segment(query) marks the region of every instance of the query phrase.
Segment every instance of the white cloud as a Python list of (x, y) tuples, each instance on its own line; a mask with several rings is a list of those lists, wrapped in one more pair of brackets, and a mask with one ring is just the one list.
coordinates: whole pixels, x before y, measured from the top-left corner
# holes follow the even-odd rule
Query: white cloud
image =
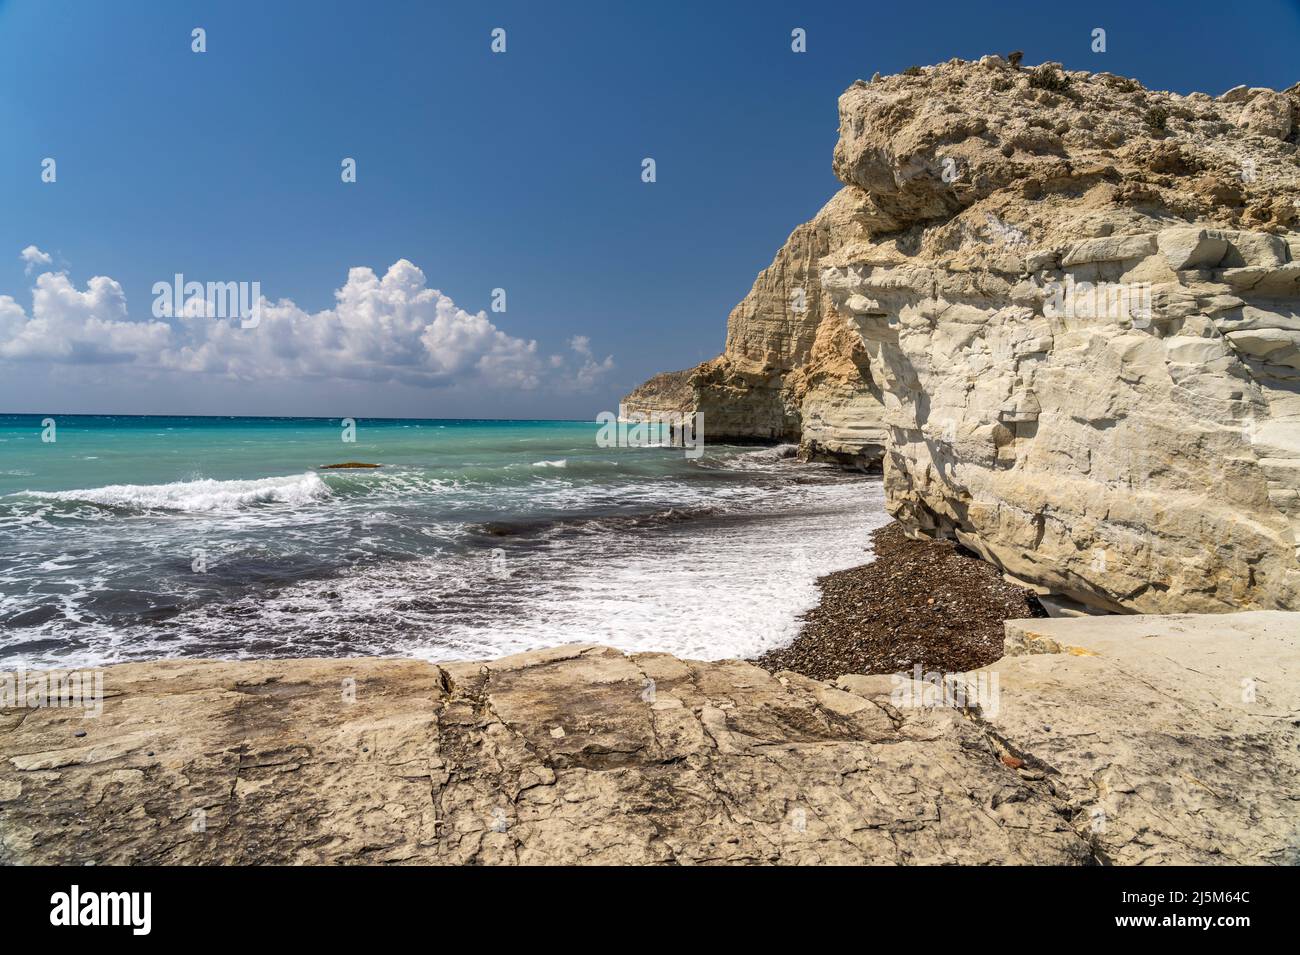
[(29, 245), (21, 251), (20, 258), (25, 264), (25, 273), (30, 275), (37, 266), (50, 266), (53, 260), (51, 256), (34, 245)]
[(8, 296), (0, 297), (0, 359), (12, 361), (40, 361), (90, 364), (94, 363), (136, 361), (141, 355), (156, 358), (170, 344), (171, 328), (161, 321), (135, 322), (127, 320), (126, 300), (121, 287), (115, 280), (101, 276), (90, 278), (85, 291), (78, 291), (64, 273), (46, 272), (37, 277), (30, 317)]
[(176, 319), (131, 321), (120, 284), (107, 277), (92, 277), (84, 291), (77, 290), (64, 273), (45, 272), (36, 279), (30, 316), (9, 296), (0, 296), (0, 360), (75, 363), (122, 361), (149, 368), (246, 380), (345, 379), (434, 387), (476, 381), (511, 389), (589, 390), (614, 368), (612, 356), (597, 362), (584, 335), (569, 341), (572, 356), (542, 355), (537, 342), (515, 337), (494, 326), (484, 311), (470, 313), (427, 284), (423, 272), (404, 258), (393, 264), (381, 278), (369, 267), (352, 268), (332, 307), (310, 314), (289, 300), (261, 299), (260, 322), (253, 328), (241, 327), (240, 319), (205, 318), (206, 309), (187, 309)]
[(573, 380), (578, 390), (585, 391), (595, 387), (606, 374), (613, 371), (615, 366), (612, 355), (599, 362), (595, 359), (588, 336), (578, 335), (572, 337), (569, 341), (570, 348), (579, 356), (584, 359), (582, 365), (576, 369)]

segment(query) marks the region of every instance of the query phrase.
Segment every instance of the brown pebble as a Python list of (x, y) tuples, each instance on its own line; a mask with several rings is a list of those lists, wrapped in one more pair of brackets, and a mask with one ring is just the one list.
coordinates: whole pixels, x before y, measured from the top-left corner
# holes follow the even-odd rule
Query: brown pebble
[(990, 664), (1003, 656), (1004, 620), (1046, 616), (1030, 591), (1007, 583), (995, 567), (949, 542), (911, 539), (893, 522), (872, 534), (873, 562), (820, 578), (821, 602), (804, 616), (804, 629), (791, 645), (763, 655), (754, 662), (773, 672), (788, 669), (823, 681), (847, 674), (895, 673), (917, 665), (927, 672), (960, 673)]

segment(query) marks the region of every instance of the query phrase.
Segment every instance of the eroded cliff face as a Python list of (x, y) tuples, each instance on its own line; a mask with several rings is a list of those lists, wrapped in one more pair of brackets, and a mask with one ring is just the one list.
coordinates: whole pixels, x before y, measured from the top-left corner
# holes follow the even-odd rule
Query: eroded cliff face
[[(851, 87), (840, 99), (841, 134), (833, 165), (845, 187), (811, 223), (797, 230), (730, 320), (727, 353), (693, 373), (691, 388), (699, 408), (714, 400), (751, 420), (775, 422), (810, 448), (831, 434), (843, 444), (881, 442), (889, 509), (912, 533), (953, 536), (1061, 607), (1150, 613), (1300, 606), (1300, 180), (1297, 152), (1300, 94), (1239, 87), (1217, 98), (1148, 91), (1130, 79), (1043, 66), (1028, 71), (987, 56), (977, 64), (958, 61)], [(778, 308), (778, 297), (817, 268), (819, 288), (803, 318)]]
[(1300, 188), (1294, 129), (1296, 95), (1238, 89), (1218, 99), (1147, 92), (1128, 79), (1043, 68), (1030, 74), (988, 57), (982, 64), (951, 64), (850, 89), (841, 97), (841, 138), (834, 155), (837, 175), (868, 193), (872, 237), (847, 243), (824, 262), (823, 286), (866, 343), (872, 376), (883, 388), (888, 507), (909, 529), (954, 536), (1022, 581), (1090, 608), (1148, 613), (1294, 607), (1300, 600), (1300, 300), (1300, 236), (1293, 231)]
[(811, 221), (797, 227), (728, 318), (726, 349), (721, 356), (687, 371), (655, 376), (623, 400), (630, 412), (703, 412), (707, 441), (748, 440), (800, 442), (804, 457), (827, 458), (865, 467), (879, 462), (883, 451), (879, 390), (871, 383), (866, 348), (823, 291), (820, 280), (823, 258), (849, 241), (868, 237), (863, 219), (866, 195), (856, 187), (845, 187)]

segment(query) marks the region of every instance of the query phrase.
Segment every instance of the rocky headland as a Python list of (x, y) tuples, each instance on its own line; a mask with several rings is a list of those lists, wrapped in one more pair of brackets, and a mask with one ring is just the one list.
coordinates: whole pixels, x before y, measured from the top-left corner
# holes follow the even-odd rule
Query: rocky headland
[(799, 442), (804, 456), (883, 468), (889, 511), (909, 533), (955, 539), (1043, 598), (1053, 611), (1166, 613), (1295, 608), (1300, 602), (1300, 247), (1299, 91), (1237, 88), (1219, 95), (1155, 92), (1118, 75), (1063, 70), (1057, 63), (1022, 69), (994, 56), (923, 68), (855, 84), (842, 95), (834, 169), (844, 186), (810, 222), (798, 226), (729, 318), (725, 353), (664, 383), (655, 378), (626, 398), (629, 409), (650, 411), (666, 396), (678, 411), (703, 411), (708, 438), (766, 438)]

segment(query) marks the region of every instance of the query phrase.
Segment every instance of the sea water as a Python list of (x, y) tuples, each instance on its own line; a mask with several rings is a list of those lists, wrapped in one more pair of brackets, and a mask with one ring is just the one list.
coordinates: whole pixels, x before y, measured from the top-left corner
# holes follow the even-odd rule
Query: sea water
[[(696, 458), (674, 447), (599, 447), (595, 422), (358, 419), (352, 436), (341, 419), (0, 415), (0, 666), (82, 666), (165, 657), (254, 658), (301, 656), (396, 655), (443, 661), (482, 658), (577, 641), (705, 659), (753, 656), (795, 638), (801, 613), (816, 604), (816, 577), (869, 560), (869, 532), (886, 521), (879, 480), (791, 460), (790, 449), (710, 445)], [(320, 470), (343, 460), (382, 464), (374, 470)]]

